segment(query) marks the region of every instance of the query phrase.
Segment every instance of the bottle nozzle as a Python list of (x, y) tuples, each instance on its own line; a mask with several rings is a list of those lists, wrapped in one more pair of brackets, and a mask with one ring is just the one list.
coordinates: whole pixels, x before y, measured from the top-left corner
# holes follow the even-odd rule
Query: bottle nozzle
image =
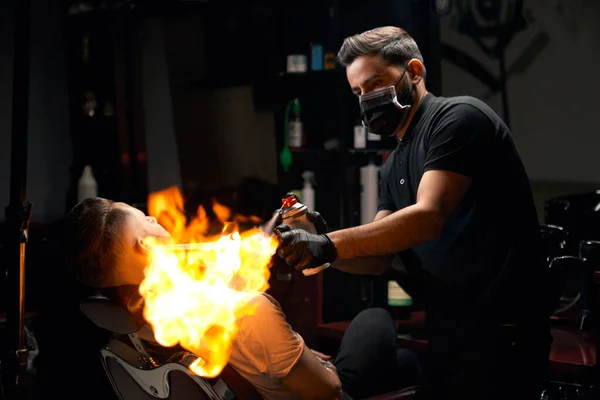
[(282, 199), (282, 208), (288, 208), (292, 206), (298, 202), (295, 196), (291, 195)]
[(93, 174), (92, 169), (90, 165), (86, 165), (83, 170), (82, 175), (84, 177), (89, 178), (93, 176)]

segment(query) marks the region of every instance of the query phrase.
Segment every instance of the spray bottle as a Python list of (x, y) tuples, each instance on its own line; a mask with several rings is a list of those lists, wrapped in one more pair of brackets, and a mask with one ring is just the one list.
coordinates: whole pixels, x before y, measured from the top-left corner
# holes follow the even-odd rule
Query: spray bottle
[[(280, 213), (283, 223), (295, 229), (301, 229), (314, 234), (317, 234), (316, 228), (309, 220), (306, 214), (309, 211), (306, 205), (302, 204), (293, 196), (289, 196), (282, 199), (282, 207)], [(313, 275), (322, 271), (331, 265), (327, 263), (315, 268), (302, 270), (302, 273), (307, 276)]]

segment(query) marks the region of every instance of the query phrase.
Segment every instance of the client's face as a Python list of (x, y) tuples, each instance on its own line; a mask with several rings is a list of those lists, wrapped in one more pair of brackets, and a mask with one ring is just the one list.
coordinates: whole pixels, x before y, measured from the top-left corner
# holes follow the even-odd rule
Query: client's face
[(119, 208), (127, 214), (126, 221), (122, 229), (124, 247), (118, 273), (120, 278), (124, 280), (126, 284), (140, 284), (144, 278), (144, 270), (148, 263), (148, 254), (143, 242), (144, 239), (149, 237), (164, 238), (168, 238), (170, 235), (162, 226), (158, 224), (155, 218), (147, 216), (141, 211), (124, 203), (115, 203), (115, 207)]

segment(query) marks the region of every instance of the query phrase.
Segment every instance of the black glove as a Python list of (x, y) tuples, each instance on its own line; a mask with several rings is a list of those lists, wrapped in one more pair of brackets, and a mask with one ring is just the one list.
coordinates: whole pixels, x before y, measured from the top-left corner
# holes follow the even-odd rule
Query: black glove
[[(309, 222), (311, 222), (315, 227), (317, 234), (324, 234), (328, 232), (328, 227), (326, 222), (322, 215), (318, 212), (309, 210), (306, 215)], [(298, 196), (291, 192), (286, 194), (286, 197), (293, 196), (298, 202), (302, 202), (301, 201)], [(280, 214), (276, 221), (276, 225), (282, 224), (282, 219)]]
[(315, 211), (309, 211), (306, 215), (308, 220), (314, 225), (317, 233), (320, 234), (324, 234), (328, 232), (328, 227), (326, 222), (322, 215), (319, 212)]
[(332, 263), (337, 257), (337, 252), (333, 243), (326, 234), (313, 234), (300, 229), (293, 229), (286, 225), (281, 225), (276, 228), (276, 233), (278, 237), (279, 243), (277, 254), (286, 261), (287, 264), (299, 271), (318, 267), (326, 263)]

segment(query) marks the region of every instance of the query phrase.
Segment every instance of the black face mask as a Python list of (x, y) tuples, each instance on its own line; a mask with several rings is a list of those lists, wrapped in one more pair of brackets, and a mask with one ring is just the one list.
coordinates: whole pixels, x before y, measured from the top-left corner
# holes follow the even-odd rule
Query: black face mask
[(411, 107), (413, 103), (412, 86), (407, 84), (397, 95), (395, 87), (401, 81), (406, 73), (406, 69), (395, 85), (360, 96), (359, 100), (363, 124), (369, 132), (382, 136), (390, 136), (394, 134), (397, 129), (405, 123), (410, 112)]

